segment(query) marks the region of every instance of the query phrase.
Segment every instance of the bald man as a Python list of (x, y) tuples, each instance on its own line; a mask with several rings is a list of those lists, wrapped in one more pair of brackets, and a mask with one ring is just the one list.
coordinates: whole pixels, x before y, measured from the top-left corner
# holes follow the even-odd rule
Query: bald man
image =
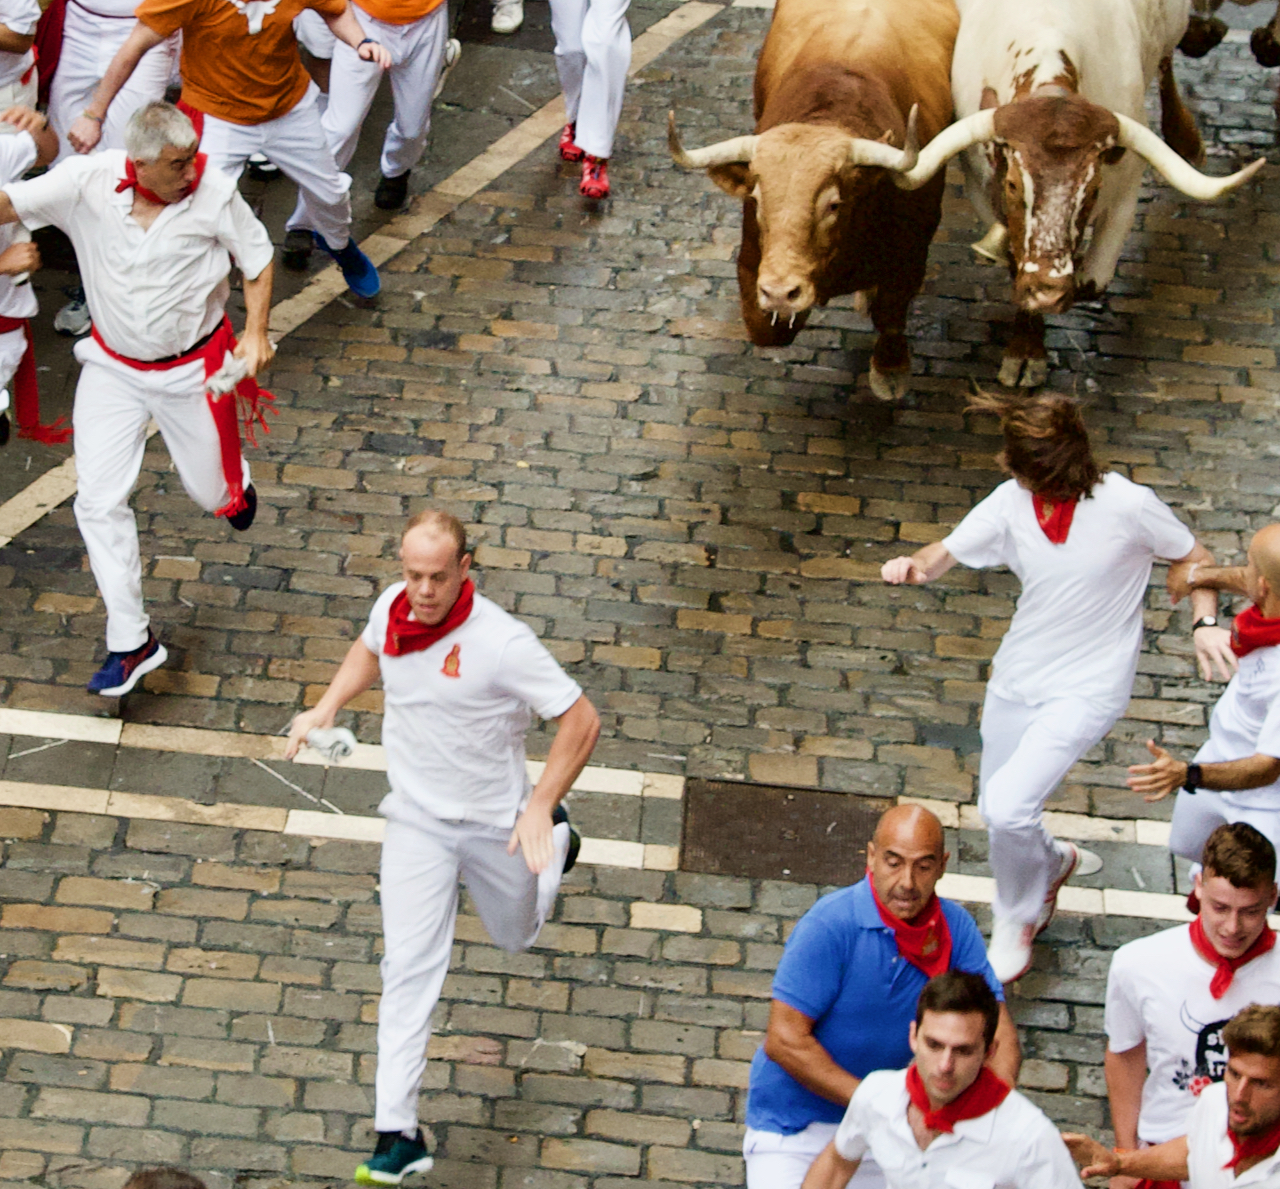
[(1169, 844), (1173, 852), (1198, 863), (1207, 837), (1223, 823), (1245, 822), (1255, 827), (1280, 851), (1280, 524), (1269, 525), (1255, 533), (1244, 567), (1192, 567), (1176, 596), (1196, 588), (1223, 591), (1247, 597), (1252, 604), (1235, 618), (1230, 646), (1237, 659), (1237, 668), (1212, 714), (1208, 739), (1190, 763), (1179, 761), (1150, 740), (1147, 745), (1155, 761), (1129, 768), (1128, 786), (1154, 802), (1178, 789)]
[[(800, 1189), (810, 1166), (834, 1136), (855, 1089), (870, 1071), (903, 1068), (911, 1061), (909, 1034), (921, 991), (932, 976), (952, 969), (982, 975), (1000, 1004), (993, 1070), (1012, 1085), (1021, 1064), (1017, 1034), (1006, 1007), (1001, 985), (987, 962), (984, 943), (973, 919), (959, 904), (939, 898), (934, 891), (948, 860), (942, 827), (935, 815), (916, 805), (901, 805), (884, 814), (867, 849), (867, 875), (861, 882), (825, 896), (800, 919), (788, 940), (773, 983), (771, 1013), (766, 1037), (751, 1066), (744, 1147), (748, 1189)], [(867, 1157), (849, 1183), (861, 1189), (884, 1185), (880, 1169)]]

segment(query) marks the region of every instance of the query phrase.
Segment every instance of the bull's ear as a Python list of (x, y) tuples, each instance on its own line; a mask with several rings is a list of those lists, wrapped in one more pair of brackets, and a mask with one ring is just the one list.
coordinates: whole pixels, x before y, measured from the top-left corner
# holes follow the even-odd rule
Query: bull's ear
[(1118, 165), (1125, 155), (1126, 150), (1124, 146), (1116, 145), (1103, 150), (1100, 155), (1100, 159), (1104, 165)]
[(753, 188), (749, 163), (735, 162), (709, 168), (707, 172), (711, 180), (724, 191), (734, 197), (744, 199), (749, 196)]

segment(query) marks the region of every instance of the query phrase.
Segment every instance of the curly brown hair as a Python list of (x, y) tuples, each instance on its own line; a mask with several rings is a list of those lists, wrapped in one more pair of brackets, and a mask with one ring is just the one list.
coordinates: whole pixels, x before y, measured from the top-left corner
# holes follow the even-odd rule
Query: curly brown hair
[(1101, 475), (1093, 454), (1079, 403), (1073, 398), (1064, 394), (1041, 392), (1029, 397), (1009, 396), (978, 390), (969, 401), (966, 411), (992, 413), (999, 417), (1004, 437), (1004, 448), (996, 457), (1001, 468), (1021, 481), (1034, 493), (1054, 501), (1089, 498)]

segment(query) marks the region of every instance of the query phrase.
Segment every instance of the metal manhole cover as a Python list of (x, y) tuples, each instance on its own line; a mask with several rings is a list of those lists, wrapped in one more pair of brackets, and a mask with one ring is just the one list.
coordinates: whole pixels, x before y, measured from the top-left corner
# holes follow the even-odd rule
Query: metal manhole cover
[(686, 783), (680, 870), (692, 872), (845, 886), (860, 880), (865, 871), (865, 848), (881, 815), (895, 804), (894, 800), (739, 782), (692, 779)]

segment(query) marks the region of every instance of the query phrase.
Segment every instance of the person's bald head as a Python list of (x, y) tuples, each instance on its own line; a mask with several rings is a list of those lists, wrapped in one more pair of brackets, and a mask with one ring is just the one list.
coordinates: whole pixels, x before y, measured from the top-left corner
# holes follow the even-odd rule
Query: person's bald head
[(421, 623), (434, 626), (444, 619), (456, 601), (469, 572), (471, 555), (466, 548), (465, 528), (457, 518), (446, 512), (430, 510), (414, 516), (403, 531), (399, 552), (406, 595), (415, 618)]
[(919, 805), (905, 804), (889, 809), (880, 819), (867, 852), (867, 870), (877, 896), (883, 906), (900, 919), (908, 922), (925, 909), (934, 893), (935, 885), (944, 872), (948, 858), (942, 825), (933, 813)]
[(1248, 573), (1250, 592), (1254, 602), (1270, 617), (1280, 613), (1280, 524), (1270, 524), (1256, 532), (1248, 549)]

